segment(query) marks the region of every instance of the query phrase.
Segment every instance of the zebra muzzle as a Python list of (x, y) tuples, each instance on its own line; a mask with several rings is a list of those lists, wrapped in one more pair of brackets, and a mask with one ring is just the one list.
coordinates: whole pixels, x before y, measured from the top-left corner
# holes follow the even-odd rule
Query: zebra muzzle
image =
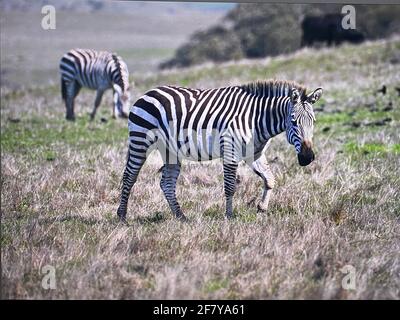
[(312, 149), (311, 144), (312, 143), (303, 143), (301, 147), (300, 153), (298, 155), (298, 162), (300, 166), (306, 166), (310, 164), (315, 158), (315, 155)]

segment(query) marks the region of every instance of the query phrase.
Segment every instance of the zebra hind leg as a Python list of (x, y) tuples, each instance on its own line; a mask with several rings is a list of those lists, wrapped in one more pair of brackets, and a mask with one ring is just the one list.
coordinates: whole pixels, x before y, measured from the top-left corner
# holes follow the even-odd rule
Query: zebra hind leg
[(130, 140), (127, 161), (122, 180), (122, 185), (120, 199), (120, 204), (117, 213), (118, 216), (121, 221), (126, 222), (126, 218), (128, 201), (131, 190), (136, 181), (140, 171), (145, 161), (147, 156), (147, 152), (152, 143), (143, 141), (136, 141)]
[(74, 106), (74, 102), (75, 98), (78, 94), (81, 88), (81, 86), (75, 81), (73, 81), (66, 84), (66, 95), (65, 99), (66, 107), (66, 119), (70, 121), (75, 121)]
[(186, 216), (182, 213), (181, 209), (176, 197), (176, 186), (177, 180), (179, 176), (181, 168), (181, 164), (165, 164), (162, 168), (162, 177), (160, 182), (160, 186), (166, 198), (170, 208), (177, 218), (182, 221), (186, 221), (187, 220)]
[(65, 100), (66, 108), (66, 120), (71, 121), (75, 121), (74, 108), (74, 98), (72, 95), (68, 94), (67, 95)]

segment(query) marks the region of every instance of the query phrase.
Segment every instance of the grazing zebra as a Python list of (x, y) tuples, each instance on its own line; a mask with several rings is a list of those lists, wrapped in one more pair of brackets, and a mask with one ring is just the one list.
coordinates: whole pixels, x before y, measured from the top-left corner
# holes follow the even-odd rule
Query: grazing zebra
[(98, 106), (100, 105), (103, 94), (107, 89), (113, 88), (114, 96), (113, 117), (119, 116), (127, 118), (127, 114), (124, 110), (128, 110), (130, 97), (129, 88), (129, 74), (127, 66), (121, 58), (115, 54), (103, 51), (96, 51), (88, 49), (73, 49), (68, 52), (61, 58), (60, 65), (62, 98), (65, 102), (66, 106), (66, 120), (75, 120), (74, 109), (74, 100), (82, 87), (86, 87), (97, 91), (94, 108), (90, 116), (91, 120), (94, 119)]
[(312, 147), (313, 125), (315, 118), (312, 106), (322, 95), (322, 88), (318, 88), (307, 95), (305, 87), (293, 82), (269, 80), (245, 85), (203, 90), (197, 90), (183, 87), (163, 86), (148, 91), (131, 107), (129, 115), (129, 147), (127, 161), (123, 176), (120, 203), (117, 213), (121, 220), (125, 221), (130, 191), (148, 154), (155, 148), (159, 150), (164, 161), (160, 186), (172, 211), (178, 219), (186, 219), (176, 199), (176, 183), (180, 172), (182, 159), (202, 161), (223, 158), (224, 188), (226, 203), (226, 217), (230, 219), (233, 215), (232, 201), (235, 190), (238, 161), (243, 160), (250, 165), (253, 171), (263, 179), (264, 183), (262, 198), (258, 205), (260, 211), (266, 211), (274, 184), (274, 178), (264, 155), (270, 139), (285, 130), (287, 141), (295, 147), (300, 165), (305, 167), (315, 159)]

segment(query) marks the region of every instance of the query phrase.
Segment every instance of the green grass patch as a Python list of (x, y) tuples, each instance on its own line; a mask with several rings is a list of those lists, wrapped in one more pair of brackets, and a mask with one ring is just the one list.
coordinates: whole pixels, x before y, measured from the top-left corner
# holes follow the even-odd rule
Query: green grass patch
[(40, 117), (33, 117), (29, 119), (22, 119), (17, 123), (8, 123), (2, 129), (1, 148), (5, 152), (24, 154), (31, 158), (38, 158), (43, 160), (52, 161), (59, 156), (57, 151), (62, 147), (68, 146), (80, 150), (91, 148), (102, 144), (111, 145), (125, 141), (128, 137), (128, 131), (127, 126), (120, 121), (116, 120), (110, 120), (106, 123), (89, 122), (86, 118), (79, 118), (73, 124), (62, 119), (51, 119)]
[(376, 142), (371, 143), (359, 144), (355, 142), (350, 142), (345, 145), (345, 150), (347, 153), (354, 154), (361, 154), (365, 155), (370, 154), (377, 155), (381, 155), (389, 153), (400, 154), (400, 144), (384, 145), (386, 144), (380, 143), (374, 143)]
[(237, 219), (242, 222), (247, 223), (254, 223), (257, 219), (257, 213), (255, 208), (242, 207), (238, 207), (237, 210)]
[(322, 114), (318, 116), (316, 124), (319, 125), (330, 125), (339, 123), (343, 123), (351, 120), (351, 118), (347, 113), (341, 112), (340, 113), (324, 114)]
[(226, 289), (229, 283), (228, 279), (213, 279), (206, 282), (203, 287), (203, 291), (206, 293), (213, 293), (221, 289)]
[(224, 209), (220, 207), (217, 205), (214, 204), (208, 208), (203, 212), (203, 216), (208, 217), (212, 219), (221, 219), (224, 217), (224, 213), (225, 213)]

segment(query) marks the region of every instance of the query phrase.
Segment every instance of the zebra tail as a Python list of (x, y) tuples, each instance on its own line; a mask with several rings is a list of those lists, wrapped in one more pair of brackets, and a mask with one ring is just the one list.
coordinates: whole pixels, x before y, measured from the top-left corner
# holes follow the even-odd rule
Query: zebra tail
[(67, 92), (66, 82), (65, 79), (61, 78), (61, 88), (62, 100), (64, 101), (66, 100)]

